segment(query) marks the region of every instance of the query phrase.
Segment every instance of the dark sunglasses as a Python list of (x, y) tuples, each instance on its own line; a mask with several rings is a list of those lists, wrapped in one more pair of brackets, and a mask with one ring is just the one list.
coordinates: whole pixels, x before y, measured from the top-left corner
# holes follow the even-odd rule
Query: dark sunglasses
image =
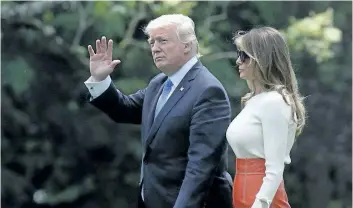
[[(241, 62), (244, 62), (245, 60), (250, 58), (244, 51), (238, 50), (237, 51), (237, 55), (239, 59), (240, 57)], [(236, 32), (236, 36), (238, 37), (246, 34), (248, 31), (246, 31), (240, 30)]]
[(249, 31), (246, 31), (240, 30), (236, 32), (238, 36), (246, 35), (245, 34)]
[(244, 61), (250, 58), (244, 51), (238, 50), (237, 51), (237, 57), (240, 58), (241, 62), (246, 62)]

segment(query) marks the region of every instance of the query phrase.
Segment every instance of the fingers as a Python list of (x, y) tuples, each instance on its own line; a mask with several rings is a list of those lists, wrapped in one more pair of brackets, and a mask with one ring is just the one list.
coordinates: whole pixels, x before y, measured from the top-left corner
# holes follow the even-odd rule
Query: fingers
[[(109, 40), (108, 47), (107, 44), (106, 37), (104, 36), (102, 36), (101, 40), (96, 40), (96, 52), (97, 54), (102, 53), (108, 53), (109, 56), (112, 57), (112, 50), (113, 44), (112, 40)], [(93, 46), (88, 46), (88, 50), (91, 56), (95, 55), (94, 51), (92, 47)], [(108, 52), (107, 50), (108, 48)]]
[(108, 42), (107, 56), (111, 58), (112, 58), (113, 48), (113, 41), (110, 39)]
[(100, 40), (96, 40), (96, 51), (97, 55), (99, 53), (101, 53), (101, 45)]
[(91, 57), (95, 55), (94, 51), (91, 45), (88, 46), (88, 50), (90, 57)]
[(121, 61), (119, 60), (113, 60), (110, 65), (110, 66), (113, 70), (115, 68), (117, 64), (121, 63)]
[(104, 35), (101, 39), (101, 51), (102, 53), (106, 53), (107, 47), (107, 43), (106, 38)]

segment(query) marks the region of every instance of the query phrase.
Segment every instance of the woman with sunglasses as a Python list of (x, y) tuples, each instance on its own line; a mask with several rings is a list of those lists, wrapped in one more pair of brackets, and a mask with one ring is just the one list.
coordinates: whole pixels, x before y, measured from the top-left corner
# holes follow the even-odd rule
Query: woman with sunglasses
[(296, 77), (293, 69), (287, 44), (279, 31), (270, 27), (253, 28), (248, 32), (238, 32), (234, 38), (234, 42), (238, 49), (237, 65), (239, 66), (239, 76), (246, 81), (250, 90), (241, 100), (242, 110), (231, 123), (226, 133), (228, 141), (236, 156), (236, 174), (234, 179), (233, 198), (233, 207), (238, 208), (290, 208), (283, 180), (284, 165), (291, 163), (290, 152), (296, 137), (301, 133), (305, 123), (305, 109), (298, 89)]

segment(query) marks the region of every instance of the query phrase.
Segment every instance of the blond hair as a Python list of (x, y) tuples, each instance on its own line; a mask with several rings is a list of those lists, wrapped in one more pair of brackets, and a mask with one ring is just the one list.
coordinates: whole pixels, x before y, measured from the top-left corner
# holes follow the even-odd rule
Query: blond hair
[[(305, 125), (306, 116), (306, 112), (302, 97), (299, 92), (296, 76), (290, 59), (290, 55), (288, 47), (284, 38), (278, 30), (270, 27), (261, 27), (252, 29), (248, 32), (237, 33), (234, 37), (234, 42), (236, 46), (250, 57), (250, 66), (254, 69), (253, 74), (256, 80), (264, 90), (274, 90), (281, 94), (286, 103), (291, 106), (293, 119), (297, 125), (296, 136), (300, 135)], [(251, 92), (242, 97), (241, 102), (243, 108), (246, 103), (255, 93), (255, 85), (250, 80), (249, 85)]]
[(151, 20), (143, 30), (146, 35), (150, 36), (152, 30), (159, 28), (163, 28), (172, 25), (176, 26), (176, 33), (178, 38), (180, 42), (185, 44), (187, 43), (191, 43), (194, 52), (198, 54), (198, 42), (195, 31), (195, 26), (194, 22), (190, 17), (180, 14), (170, 14), (166, 15), (163, 15), (155, 19)]

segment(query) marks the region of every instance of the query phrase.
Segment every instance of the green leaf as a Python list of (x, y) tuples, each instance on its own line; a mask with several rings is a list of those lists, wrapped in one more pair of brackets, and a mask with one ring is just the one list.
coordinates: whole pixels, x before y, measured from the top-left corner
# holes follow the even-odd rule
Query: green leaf
[(205, 59), (201, 59), (204, 64), (210, 71), (213, 74), (219, 79), (224, 86), (228, 93), (230, 97), (238, 97), (244, 95), (244, 93), (247, 89), (247, 87), (246, 82), (240, 79), (236, 71), (237, 69), (231, 65), (229, 60), (225, 59), (218, 60), (210, 62), (208, 62), (206, 58)]
[(4, 84), (9, 84), (14, 90), (17, 94), (20, 94), (24, 92), (28, 89), (34, 75), (33, 71), (26, 61), (22, 57), (18, 57), (14, 60), (9, 62), (3, 66), (2, 75)]
[(106, 1), (96, 1), (94, 5), (94, 13), (95, 17), (102, 17), (106, 16), (106, 15), (109, 11), (112, 5), (112, 2)]
[(43, 19), (43, 22), (47, 24), (54, 20), (55, 17), (53, 12), (51, 10), (47, 10), (49, 11), (44, 12), (42, 19)]
[(120, 4), (117, 4), (113, 6), (112, 9), (113, 12), (117, 12), (122, 15), (128, 15), (128, 8), (127, 8), (124, 6)]
[(149, 54), (152, 53), (148, 50), (142, 50), (141, 48), (135, 47), (129, 47), (129, 49), (124, 51), (125, 52), (124, 56), (125, 56), (122, 61), (122, 64), (121, 69), (124, 76), (131, 77), (146, 77), (151, 76), (151, 67), (154, 66), (153, 60)]
[(339, 200), (331, 200), (327, 207), (330, 208), (339, 208), (343, 207), (342, 202)]
[(138, 182), (137, 184), (138, 180), (139, 182), (140, 176), (139, 172), (135, 173), (137, 172), (130, 172), (132, 173), (127, 173), (124, 177), (124, 181), (131, 186), (134, 187), (138, 186)]
[(197, 2), (187, 2), (181, 1), (183, 2), (167, 1), (161, 1), (164, 3), (160, 4), (152, 4), (150, 7), (152, 10), (155, 16), (158, 16), (170, 13), (177, 13), (186, 15), (190, 15), (192, 10), (197, 4)]
[(97, 25), (98, 29), (97, 29), (101, 34), (106, 36), (108, 38), (119, 37), (123, 37), (126, 31), (126, 22), (123, 15), (118, 11), (107, 11), (107, 12), (104, 16), (95, 19), (95, 25)]
[(264, 19), (264, 21), (270, 24), (275, 24), (279, 21), (277, 20), (279, 16), (284, 16), (282, 15), (283, 9), (283, 2), (278, 1), (278, 2), (259, 1), (257, 1), (256, 4), (254, 4), (259, 12), (261, 19)]
[(79, 14), (77, 13), (59, 13), (51, 23), (53, 27), (58, 28), (58, 27), (65, 28), (66, 31), (76, 31), (77, 28), (79, 23)]
[[(127, 1), (125, 2), (127, 6), (131, 9), (135, 8), (136, 6), (136, 1)], [(140, 1), (139, 3), (141, 3)]]
[(319, 63), (330, 60), (334, 55), (332, 49), (333, 45), (340, 42), (342, 38), (342, 32), (339, 28), (332, 26), (333, 20), (333, 10), (329, 8), (324, 12), (316, 14), (312, 12), (309, 16), (302, 19), (296, 20), (295, 18), (291, 18), (290, 21), (291, 24), (286, 30), (282, 31), (286, 36), (290, 47), (291, 48), (297, 51), (301, 51), (305, 50), (311, 55), (315, 57), (317, 62)]

